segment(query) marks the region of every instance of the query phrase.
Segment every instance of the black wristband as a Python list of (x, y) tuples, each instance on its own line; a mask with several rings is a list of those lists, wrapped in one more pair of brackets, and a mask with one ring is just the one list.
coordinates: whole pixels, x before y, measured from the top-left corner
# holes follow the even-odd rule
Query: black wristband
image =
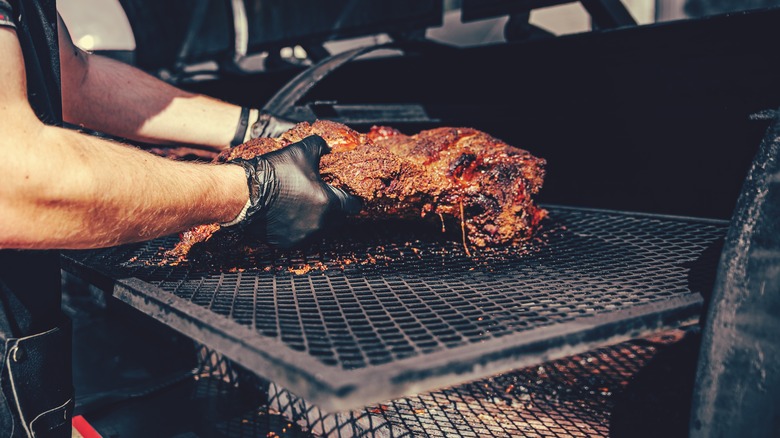
[(248, 121), (250, 112), (250, 108), (246, 107), (242, 107), (241, 113), (234, 137), (230, 143), (230, 147), (234, 147), (242, 143), (245, 137), (248, 126)]

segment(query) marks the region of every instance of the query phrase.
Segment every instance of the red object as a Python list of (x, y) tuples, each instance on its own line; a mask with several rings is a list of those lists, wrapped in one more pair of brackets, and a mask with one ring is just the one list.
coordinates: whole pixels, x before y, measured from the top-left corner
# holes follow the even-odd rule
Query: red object
[(72, 425), (80, 435), (84, 438), (103, 438), (87, 421), (83, 416), (79, 415), (72, 418)]

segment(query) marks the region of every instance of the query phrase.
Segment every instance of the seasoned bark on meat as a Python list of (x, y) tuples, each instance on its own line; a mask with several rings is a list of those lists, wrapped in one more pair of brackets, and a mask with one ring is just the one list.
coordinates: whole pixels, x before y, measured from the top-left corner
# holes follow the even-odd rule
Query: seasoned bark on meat
[[(365, 204), (360, 216), (368, 218), (418, 218), (433, 214), (445, 221), (453, 221), (462, 227), (464, 242), (479, 247), (509, 244), (527, 240), (546, 212), (535, 205), (531, 196), (539, 191), (543, 182), (545, 161), (522, 149), (511, 146), (482, 132), (468, 128), (440, 128), (428, 130), (409, 136), (389, 127), (374, 127), (367, 133), (359, 133), (342, 124), (328, 121), (317, 121), (312, 124), (300, 123), (277, 139), (265, 138), (255, 139), (226, 151), (217, 158), (217, 162), (225, 162), (238, 158), (246, 159), (278, 149), (312, 135), (320, 135), (333, 150), (321, 159), (320, 172), (324, 181), (361, 198)], [(183, 259), (193, 244), (207, 240), (220, 228), (217, 224), (201, 226), (182, 234), (182, 242), (168, 254)]]

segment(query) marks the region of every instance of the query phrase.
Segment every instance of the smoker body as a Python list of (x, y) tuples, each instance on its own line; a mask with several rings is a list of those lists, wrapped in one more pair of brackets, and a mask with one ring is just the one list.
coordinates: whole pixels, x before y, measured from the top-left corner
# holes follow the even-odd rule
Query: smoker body
[[(774, 192), (777, 155), (773, 115), (780, 102), (780, 91), (774, 79), (780, 62), (768, 55), (780, 32), (780, 9), (690, 21), (602, 31), (560, 38), (463, 49), (410, 44), (401, 56), (360, 60), (343, 65), (275, 115), (287, 118), (325, 118), (341, 121), (360, 130), (382, 122), (407, 132), (442, 125), (474, 127), (548, 159), (548, 176), (540, 198), (569, 231), (537, 263), (534, 255), (492, 259), (475, 271), (489, 288), (492, 275), (508, 273), (517, 265), (529, 288), (561, 280), (561, 288), (548, 288), (547, 295), (514, 300), (516, 289), (506, 289), (506, 299), (482, 300), (468, 265), (454, 247), (447, 255), (457, 262), (433, 273), (444, 278), (442, 284), (427, 284), (412, 264), (392, 265), (404, 248), (389, 249), (386, 267), (366, 267), (348, 275), (344, 287), (336, 287), (332, 271), (299, 276), (284, 270), (298, 261), (272, 262), (283, 274), (253, 277), (245, 272), (182, 272), (133, 264), (142, 253), (154, 261), (154, 249), (163, 242), (99, 252), (65, 254), (64, 268), (103, 286), (117, 297), (264, 378), (285, 383), (268, 393), (293, 413), (308, 405), (296, 396), (322, 403), (333, 412), (351, 411), (358, 406), (510, 371), (513, 364), (528, 366), (691, 323), (708, 310), (694, 406), (696, 431), (724, 406), (715, 402), (728, 387), (709, 388), (712, 380), (727, 384), (734, 372), (717, 368), (721, 358), (739, 351), (721, 329), (767, 332), (777, 318), (770, 314), (761, 318), (735, 317), (725, 305), (739, 285), (738, 316), (766, 303), (753, 300), (762, 288), (775, 286), (777, 202)], [(295, 70), (265, 76), (247, 75), (189, 84), (190, 88), (249, 106), (269, 100), (275, 87), (292, 79)], [(603, 320), (568, 318), (567, 312), (577, 312), (577, 291), (584, 289), (611, 306), (622, 306), (609, 300), (613, 290), (626, 290), (626, 297), (643, 295), (630, 271), (646, 266), (639, 276), (658, 286), (658, 296), (595, 315)], [(403, 315), (387, 311), (389, 328), (402, 331), (404, 342), (392, 343), (392, 331), (374, 322), (372, 310), (397, 306), (381, 299), (385, 293), (412, 300), (406, 313), (423, 310), (443, 320), (403, 326)], [(504, 319), (494, 326), (477, 326), (472, 339), (468, 309), (447, 304), (464, 289), (475, 301), (495, 306)], [(349, 324), (350, 314), (366, 318), (388, 350), (374, 355), (360, 337), (360, 328)], [(743, 406), (772, 406), (776, 391), (746, 391)], [(357, 422), (353, 413), (320, 423), (321, 433)], [(764, 385), (774, 385), (772, 365), (754, 361), (755, 372), (741, 377), (769, 376)], [(436, 332), (434, 326), (456, 313), (465, 325)], [(307, 313), (321, 314), (322, 333), (308, 333)], [(583, 267), (565, 258), (580, 251), (599, 263)], [(232, 309), (248, 298), (249, 324)], [(420, 243), (430, 268), (438, 247)], [(543, 313), (567, 293), (574, 304)], [(484, 335), (485, 329), (504, 329), (510, 320), (509, 337)], [(318, 336), (335, 355), (314, 353)], [(217, 283), (210, 293), (199, 298), (200, 284)], [(530, 340), (519, 327), (530, 324), (536, 328)], [(355, 278), (364, 276), (368, 287), (355, 289)], [(275, 318), (274, 328), (263, 327), (262, 317)], [(745, 245), (756, 240), (764, 252), (754, 257), (755, 246)], [(618, 236), (626, 246), (611, 245), (610, 236)], [(425, 350), (431, 333), (439, 346)], [(390, 416), (383, 407), (367, 415)], [(332, 288), (331, 296), (316, 295), (321, 288)], [(290, 304), (272, 317), (268, 309)], [(326, 312), (339, 310), (331, 326)], [(338, 330), (345, 328), (352, 334), (339, 339)], [(349, 294), (351, 301), (341, 302), (338, 293)], [(772, 341), (764, 336), (747, 344)], [(302, 327), (284, 332), (286, 324)], [(263, 303), (264, 292), (275, 298)], [(617, 284), (603, 286), (605, 277)], [(416, 356), (424, 366), (411, 365)], [(689, 253), (692, 260), (674, 258)]]

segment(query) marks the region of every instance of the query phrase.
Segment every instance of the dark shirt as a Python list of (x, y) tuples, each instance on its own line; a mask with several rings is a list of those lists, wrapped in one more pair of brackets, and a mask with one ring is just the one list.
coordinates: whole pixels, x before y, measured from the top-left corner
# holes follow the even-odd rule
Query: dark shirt
[[(6, 18), (0, 20), (0, 26), (15, 27), (24, 57), (29, 101), (36, 115), (46, 124), (60, 125), (62, 120), (57, 32), (56, 0), (0, 0), (0, 15)], [(24, 336), (45, 331), (55, 326), (60, 321), (60, 278), (59, 255), (54, 251), (31, 251), (1, 250), (0, 255), (0, 304), (4, 309), (5, 315), (0, 314), (0, 318), (5, 319), (13, 332), (13, 336)]]

